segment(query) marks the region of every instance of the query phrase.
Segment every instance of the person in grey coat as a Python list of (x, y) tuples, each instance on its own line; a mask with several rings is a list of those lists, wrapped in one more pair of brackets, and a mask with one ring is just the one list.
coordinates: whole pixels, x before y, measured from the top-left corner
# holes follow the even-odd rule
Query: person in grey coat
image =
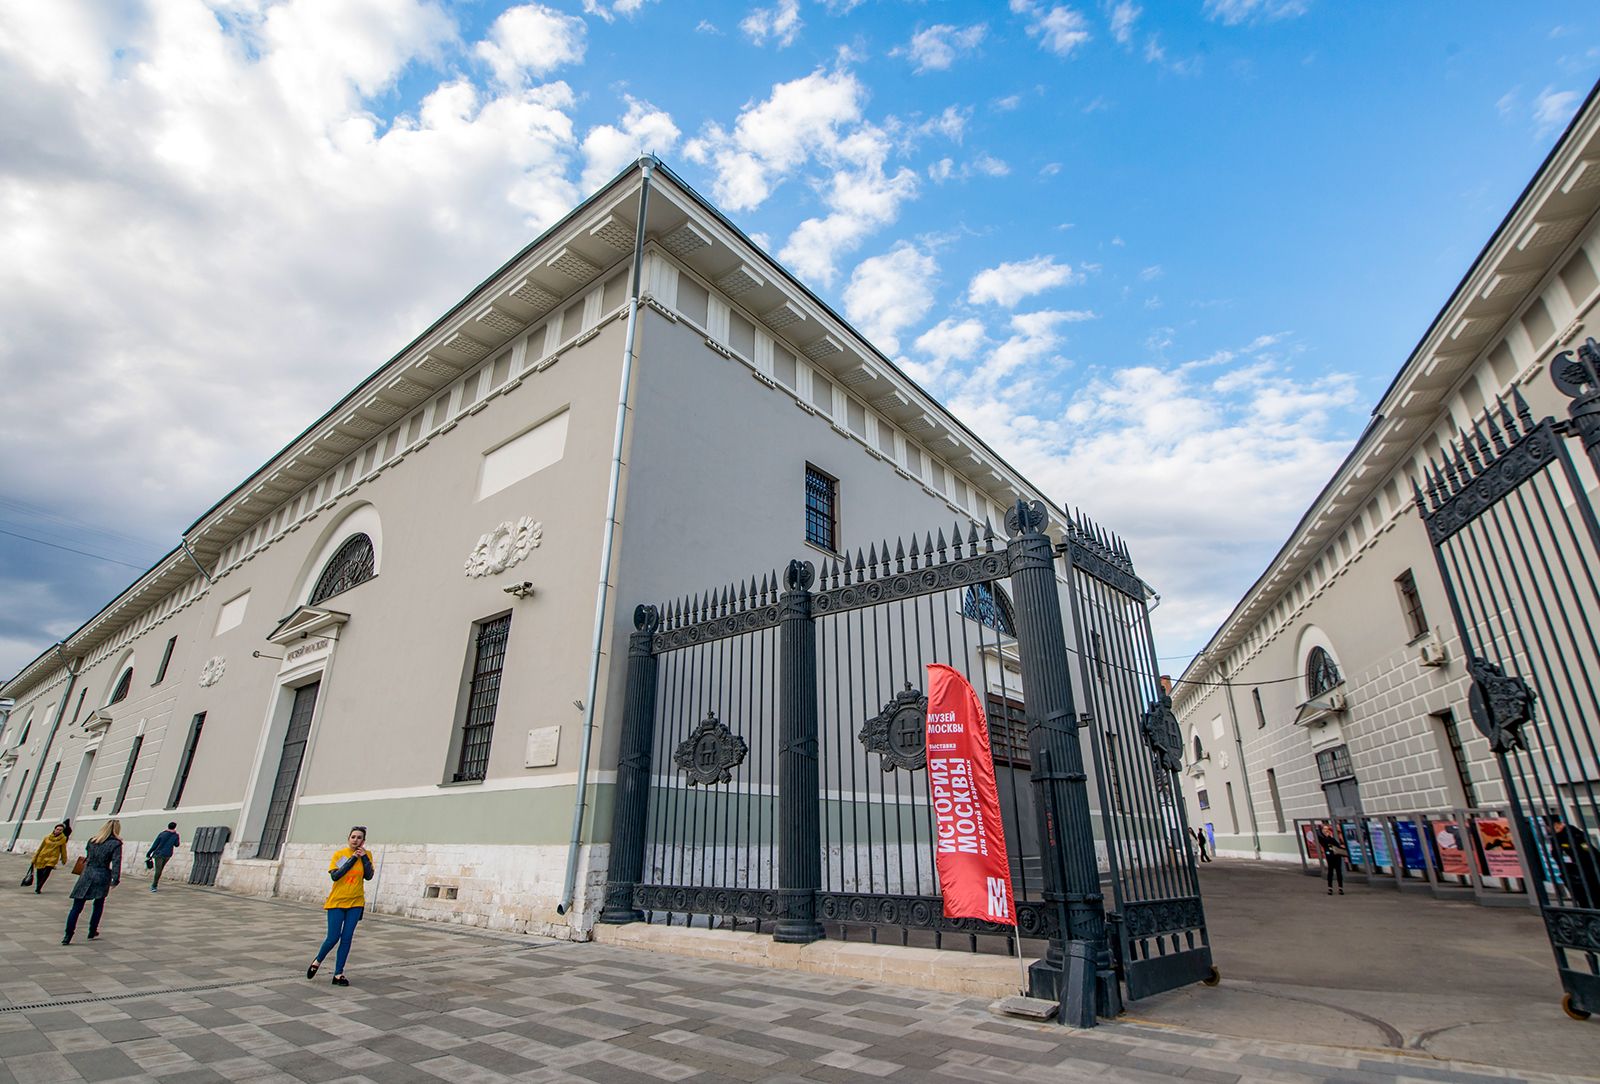
[(120, 822), (114, 819), (109, 821), (87, 843), (85, 867), (70, 894), (72, 905), (67, 920), (62, 945), (70, 945), (86, 900), (93, 902), (88, 939), (97, 939), (105, 901), (109, 891), (120, 883), (122, 859), (122, 842), (120, 838)]

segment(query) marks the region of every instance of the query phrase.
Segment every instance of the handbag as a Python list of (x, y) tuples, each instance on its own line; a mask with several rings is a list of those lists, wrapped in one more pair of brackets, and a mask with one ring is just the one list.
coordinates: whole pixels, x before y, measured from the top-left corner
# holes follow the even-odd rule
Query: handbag
[(86, 856), (79, 856), (75, 862), (72, 871), (74, 875), (80, 875), (84, 872), (86, 865)]
[(146, 869), (154, 869), (154, 862), (153, 857), (147, 856), (146, 858), (145, 865)]
[(33, 885), (35, 877), (34, 868), (30, 865), (21, 883), (21, 887), (27, 887)]

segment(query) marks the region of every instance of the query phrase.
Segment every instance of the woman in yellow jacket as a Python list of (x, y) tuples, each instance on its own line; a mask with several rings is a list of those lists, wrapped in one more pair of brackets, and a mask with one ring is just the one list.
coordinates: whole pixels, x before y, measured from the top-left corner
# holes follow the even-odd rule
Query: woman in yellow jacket
[(364, 914), (364, 881), (373, 879), (374, 870), (370, 854), (365, 847), (366, 827), (356, 826), (351, 829), (347, 847), (336, 852), (330, 863), (329, 871), (333, 884), (325, 906), (327, 918), (327, 936), (315, 960), (307, 969), (307, 979), (313, 978), (327, 954), (337, 943), (336, 968), (331, 985), (349, 986), (344, 971), (356, 926)]
[(33, 856), (31, 863), (36, 894), (40, 893), (45, 883), (55, 866), (65, 864), (65, 849), (68, 838), (64, 824), (56, 824), (51, 834), (42, 841)]

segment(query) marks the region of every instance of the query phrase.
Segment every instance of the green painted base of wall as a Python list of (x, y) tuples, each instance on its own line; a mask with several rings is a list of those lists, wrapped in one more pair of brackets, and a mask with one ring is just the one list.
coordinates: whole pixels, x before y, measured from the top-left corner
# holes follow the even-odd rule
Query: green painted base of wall
[[(296, 807), (289, 842), (310, 844), (343, 841), (353, 825), (367, 826), (370, 844), (553, 845), (569, 842), (577, 787), (573, 786), (492, 791), (470, 786), (440, 788), (437, 795), (319, 804), (302, 804)], [(583, 842), (608, 843), (614, 800), (614, 785), (591, 785), (582, 831)]]

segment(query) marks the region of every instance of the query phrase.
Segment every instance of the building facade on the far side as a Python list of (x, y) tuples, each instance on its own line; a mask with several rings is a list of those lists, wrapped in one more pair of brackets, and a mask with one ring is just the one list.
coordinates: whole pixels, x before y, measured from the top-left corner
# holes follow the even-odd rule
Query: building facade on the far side
[[(585, 937), (603, 889), (617, 759), (621, 693), (633, 608), (773, 571), (793, 558), (834, 559), (909, 532), (994, 522), (1020, 499), (1043, 502), (1058, 533), (1066, 515), (669, 170), (654, 163), (645, 222), (637, 219), (649, 159), (642, 158), (514, 257), (195, 522), (172, 552), (77, 630), (0, 687), (15, 704), (0, 734), (0, 844), (26, 850), (65, 817), (85, 827), (120, 818), (131, 872), (154, 835), (174, 819), (186, 839), (169, 876), (188, 874), (196, 828), (226, 829), (215, 883), (240, 891), (321, 901), (329, 856), (353, 825), (367, 826), (380, 869), (368, 897), (379, 910), (566, 937)], [(641, 301), (625, 417), (619, 409), (634, 255), (642, 231)], [(619, 424), (623, 425), (615, 521), (606, 512)], [(607, 583), (598, 658), (592, 653), (600, 582)]]
[[(1548, 375), (1551, 358), (1600, 333), (1600, 103), (1593, 92), (1381, 397), (1363, 434), (1269, 565), (1176, 683), (1173, 700), (1185, 740), (1184, 790), (1191, 822), (1210, 827), (1219, 854), (1299, 862), (1302, 851), (1295, 820), (1504, 808), (1508, 800), (1496, 762), (1468, 709), (1469, 675), (1436, 560), (1413, 494), (1428, 464), (1501, 397), (1521, 394), (1535, 416), (1565, 418), (1567, 402)], [(1575, 465), (1592, 496), (1598, 484), (1581, 450)]]

